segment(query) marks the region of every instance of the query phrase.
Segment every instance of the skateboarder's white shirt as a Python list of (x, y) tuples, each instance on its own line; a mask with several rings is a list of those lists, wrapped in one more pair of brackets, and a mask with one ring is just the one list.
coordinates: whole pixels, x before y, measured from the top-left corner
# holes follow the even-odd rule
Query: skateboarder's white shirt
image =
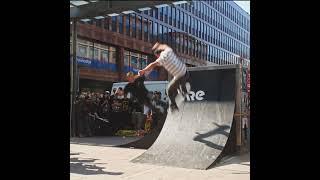
[(184, 62), (183, 62), (178, 58), (170, 47), (166, 47), (165, 50), (160, 53), (160, 57), (155, 61), (157, 62), (167, 70), (174, 78), (178, 78), (186, 74), (186, 66)]

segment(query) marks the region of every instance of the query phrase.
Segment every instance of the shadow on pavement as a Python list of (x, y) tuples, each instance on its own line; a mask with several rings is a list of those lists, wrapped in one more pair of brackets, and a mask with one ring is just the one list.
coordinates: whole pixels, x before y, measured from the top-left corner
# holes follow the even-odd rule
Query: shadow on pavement
[[(95, 164), (102, 164), (100, 163), (95, 163), (93, 162), (99, 159), (90, 159), (92, 158), (86, 159), (80, 159), (76, 157), (72, 157), (71, 159), (70, 157), (70, 173), (80, 174), (85, 175), (95, 175), (99, 174), (116, 175), (121, 175), (124, 173), (122, 172), (112, 172), (104, 171), (105, 167), (100, 167)], [(78, 153), (73, 153), (73, 155), (77, 154)], [(70, 155), (72, 155), (71, 153)]]
[(238, 156), (240, 155), (229, 156), (223, 157), (214, 167), (214, 168), (219, 167), (220, 167), (232, 164), (238, 164), (246, 166), (249, 166), (250, 168), (250, 155), (251, 154), (247, 153), (242, 155)]
[(126, 138), (114, 136), (107, 136), (103, 137), (96, 137), (78, 138), (71, 138), (70, 140), (70, 144), (88, 145), (91, 146), (104, 146), (109, 147), (116, 146), (129, 143), (137, 140), (141, 138), (142, 137), (126, 137)]

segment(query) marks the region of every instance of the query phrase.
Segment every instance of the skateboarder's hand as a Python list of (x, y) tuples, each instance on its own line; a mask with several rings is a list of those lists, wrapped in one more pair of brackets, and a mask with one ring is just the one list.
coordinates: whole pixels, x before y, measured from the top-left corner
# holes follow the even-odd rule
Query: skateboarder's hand
[(141, 76), (145, 74), (144, 70), (139, 70), (138, 72), (139, 76)]

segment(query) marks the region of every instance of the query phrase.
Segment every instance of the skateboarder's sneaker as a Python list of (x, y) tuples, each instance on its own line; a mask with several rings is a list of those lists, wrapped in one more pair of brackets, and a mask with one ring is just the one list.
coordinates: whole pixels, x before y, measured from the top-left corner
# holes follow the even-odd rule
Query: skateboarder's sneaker
[(175, 112), (180, 110), (179, 109), (177, 105), (173, 104), (171, 104), (170, 107), (171, 112)]
[(188, 82), (184, 85), (183, 86), (185, 87), (180, 86), (179, 93), (180, 91), (183, 97), (184, 97), (188, 94), (189, 94), (191, 87), (189, 82)]

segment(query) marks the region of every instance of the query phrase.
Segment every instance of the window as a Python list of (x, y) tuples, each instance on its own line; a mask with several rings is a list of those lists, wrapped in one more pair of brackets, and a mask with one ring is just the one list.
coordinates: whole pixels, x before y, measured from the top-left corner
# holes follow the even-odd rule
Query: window
[(198, 58), (201, 59), (201, 43), (202, 42), (198, 41), (197, 50), (198, 48)]
[(207, 8), (206, 4), (204, 4), (203, 11), (203, 18), (202, 18), (205, 22), (206, 20), (206, 18), (207, 14), (206, 16), (207, 11), (206, 13), (207, 9)]
[(164, 7), (160, 8), (160, 20), (163, 21), (163, 19)]
[(195, 56), (195, 41), (193, 38), (191, 41), (191, 55), (194, 56)]
[(201, 42), (197, 41), (197, 46), (196, 44), (197, 48), (196, 46), (197, 50), (196, 52), (197, 58), (200, 58), (200, 43)]
[(100, 59), (99, 56), (99, 50), (96, 48), (94, 48), (94, 58), (93, 55), (93, 46), (90, 46), (89, 49), (89, 57), (88, 58), (95, 60), (99, 60)]
[(177, 27), (178, 28), (180, 29), (180, 18), (181, 20), (180, 15), (180, 11), (178, 8), (176, 11)]
[(199, 58), (202, 59), (203, 59), (203, 46), (201, 42), (199, 44)]
[(219, 62), (219, 64), (224, 64), (222, 55), (222, 51), (220, 49), (218, 52)]
[(204, 43), (202, 43), (201, 46), (202, 51), (201, 58), (202, 59), (206, 61), (207, 60), (208, 46)]
[(213, 29), (212, 34), (212, 43), (216, 45), (217, 45), (216, 42), (217, 38), (217, 34), (215, 29)]
[(194, 14), (195, 14), (195, 2), (192, 2), (191, 9), (191, 13)]
[(168, 43), (171, 48), (172, 46), (172, 29), (170, 28), (168, 28), (168, 37), (167, 35), (168, 39)]
[(130, 68), (130, 52), (125, 50), (124, 53), (124, 64), (125, 66), (129, 66)]
[(198, 33), (197, 35), (200, 39), (201, 35), (201, 25), (199, 20), (197, 20), (198, 22)]
[(200, 3), (200, 13), (201, 11), (200, 18), (203, 19), (204, 19), (204, 7), (203, 3)]
[(116, 51), (114, 47), (109, 47), (109, 62), (115, 64), (116, 62)]
[(187, 54), (188, 52), (188, 36), (185, 35), (184, 38), (184, 53)]
[(180, 46), (179, 48), (180, 42), (179, 43), (180, 39), (180, 35), (177, 31), (176, 34), (177, 32), (175, 40), (176, 50), (178, 52), (180, 52)]
[(217, 27), (217, 21), (216, 12), (214, 11), (213, 25), (216, 27)]
[(134, 37), (135, 39), (136, 35), (136, 15), (134, 14), (129, 14), (131, 15), (130, 24), (131, 22), (132, 32), (132, 37)]
[(205, 39), (204, 34), (205, 27), (203, 22), (201, 22), (202, 27), (201, 28), (201, 33), (202, 31), (201, 38), (204, 39)]
[(185, 25), (184, 31), (187, 32), (188, 32), (188, 17), (187, 13), (184, 13), (184, 27)]
[(157, 19), (159, 19), (158, 14), (158, 8), (155, 8), (154, 11), (154, 17)]
[(226, 41), (225, 36), (226, 35), (222, 34), (222, 46), (225, 50), (226, 47), (225, 45)]
[(189, 14), (188, 19), (188, 24), (189, 30), (187, 31), (191, 34), (192, 33), (191, 28), (191, 16)]
[(140, 68), (139, 67), (138, 58), (139, 60), (139, 54), (131, 52), (130, 53), (130, 58), (131, 56), (130, 61), (130, 66), (136, 69)]
[(148, 19), (144, 18), (143, 17), (144, 27), (144, 41), (147, 42), (148, 42), (148, 30), (149, 26)]
[(83, 57), (87, 57), (87, 46), (80, 44), (78, 44), (78, 53), (77, 51), (78, 56)]
[(147, 56), (145, 55), (141, 55), (141, 69), (145, 68), (147, 65)]
[(153, 25), (153, 40), (156, 41), (158, 40), (158, 25), (157, 27), (158, 23), (154, 22)]
[(216, 59), (216, 49), (217, 48), (213, 47), (213, 62), (217, 64)]
[(101, 27), (102, 27), (102, 21), (103, 20), (99, 19), (94, 21), (96, 21), (96, 26)]
[(183, 25), (184, 21), (184, 12), (181, 11), (180, 14), (180, 22), (181, 24), (180, 29), (183, 30), (184, 30), (184, 23)]
[(195, 35), (195, 19), (196, 18), (192, 17), (191, 25), (192, 29), (192, 35)]
[(180, 38), (181, 42), (180, 40), (181, 44), (181, 52), (184, 53), (185, 53), (185, 47), (184, 49), (185, 45), (184, 36), (182, 33), (180, 36), (181, 40)]
[(153, 16), (154, 14), (154, 9), (150, 9), (149, 12), (149, 16), (151, 17), (155, 17)]
[(175, 28), (176, 26), (176, 8), (174, 7), (172, 7), (172, 20), (173, 22), (172, 23)]
[(168, 23), (168, 8), (170, 7), (166, 6), (168, 7), (163, 7), (163, 8), (164, 13), (163, 11), (164, 16), (164, 22), (167, 23)]
[(213, 45), (215, 42), (215, 30), (216, 29), (212, 28), (212, 38), (211, 36), (212, 40)]
[(213, 24), (212, 20), (213, 18), (213, 11), (214, 10), (210, 9), (209, 20), (210, 24)]
[(172, 30), (172, 47), (175, 51), (176, 49), (176, 31), (174, 30)]
[(170, 7), (172, 6), (168, 7), (168, 13), (169, 21), (169, 25), (172, 25), (172, 7)]
[(109, 23), (110, 17), (106, 17), (104, 20), (104, 29), (109, 30)]
[(192, 55), (192, 43), (191, 38), (192, 37), (188, 36), (188, 54), (191, 55)]
[(209, 7), (208, 6), (204, 7), (206, 8), (205, 15), (205, 21), (209, 22), (208, 21)]
[(220, 32), (218, 32), (218, 34), (217, 38), (218, 36), (217, 41), (217, 45), (221, 47), (220, 42)]
[(123, 34), (123, 17), (121, 14), (119, 17), (119, 33)]
[(130, 15), (128, 15), (130, 14), (126, 15), (126, 35), (129, 36), (130, 36)]
[(168, 28), (165, 26), (163, 26), (163, 42), (167, 44), (168, 42), (168, 36), (167, 38), (168, 34)]
[(211, 31), (210, 32), (211, 29), (208, 25), (207, 28), (207, 41), (211, 42), (210, 41), (210, 37)]
[(163, 25), (159, 24), (159, 28), (158, 39), (160, 42), (163, 42), (163, 32), (162, 34), (163, 30), (162, 32), (162, 26)]
[(149, 38), (149, 42), (152, 42), (154, 40), (153, 37), (154, 39), (153, 34), (153, 21), (149, 20), (148, 25), (149, 25), (148, 30)]
[(180, 52), (183, 52), (183, 34), (180, 34), (179, 39), (179, 46)]
[(219, 19), (219, 29), (222, 30), (222, 16), (220, 14)]
[(211, 37), (212, 31), (211, 27), (208, 26), (207, 33), (207, 40), (210, 44), (211, 42)]
[(199, 3), (201, 2), (197, 1), (193, 1), (195, 2), (195, 15), (198, 16), (199, 10)]
[(117, 16), (113, 16), (112, 19), (112, 31), (115, 32), (116, 32), (117, 28), (116, 30), (116, 24)]
[(101, 50), (101, 60), (106, 63), (108, 63), (109, 59), (109, 54), (107, 50)]
[(210, 50), (211, 54), (210, 56), (210, 60), (212, 63), (214, 58), (213, 49), (214, 49), (211, 45), (211, 52)]
[(142, 17), (141, 16), (137, 16), (137, 20), (136, 18), (137, 22), (136, 21), (137, 24), (138, 38), (140, 40), (142, 40)]

